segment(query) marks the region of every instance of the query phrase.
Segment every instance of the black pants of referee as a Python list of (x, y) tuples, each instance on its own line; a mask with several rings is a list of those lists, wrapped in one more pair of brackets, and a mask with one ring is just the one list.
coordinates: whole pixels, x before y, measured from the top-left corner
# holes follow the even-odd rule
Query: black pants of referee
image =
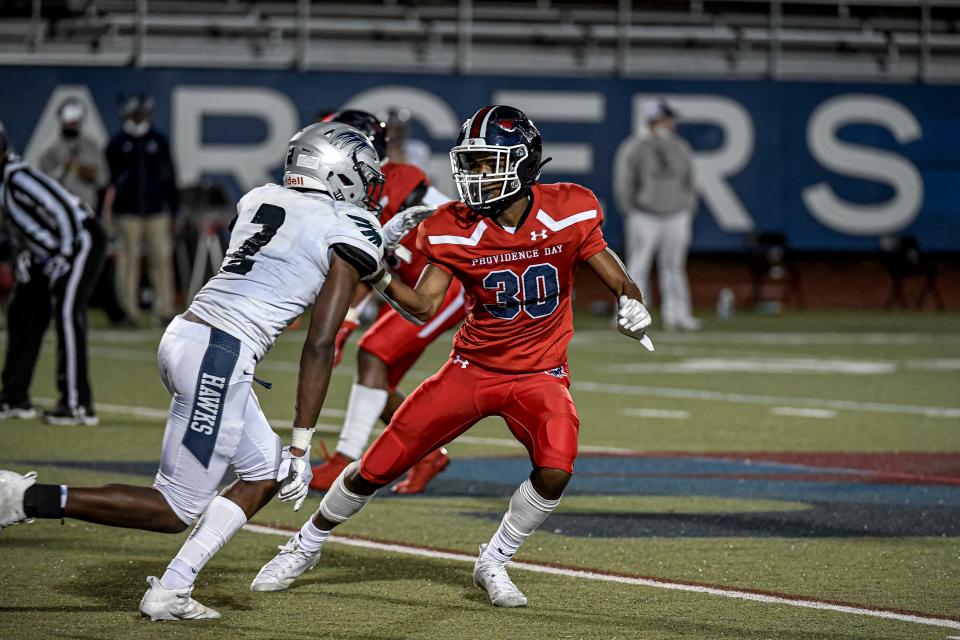
[(19, 273), (8, 310), (6, 359), (2, 373), (2, 397), (14, 407), (29, 401), (29, 390), (44, 335), (53, 316), (56, 320), (57, 338), (57, 385), (60, 396), (59, 404), (70, 409), (84, 407), (92, 412), (93, 402), (88, 373), (87, 336), (87, 304), (104, 262), (106, 242), (104, 230), (95, 219), (86, 219), (79, 235), (70, 270), (51, 285), (40, 263), (33, 261), (27, 274)]

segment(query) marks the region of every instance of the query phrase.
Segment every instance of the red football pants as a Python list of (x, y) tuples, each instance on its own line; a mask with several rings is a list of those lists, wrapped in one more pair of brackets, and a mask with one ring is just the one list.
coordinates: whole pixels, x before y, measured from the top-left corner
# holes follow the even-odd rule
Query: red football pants
[(367, 450), (361, 460), (360, 474), (369, 482), (386, 485), (399, 477), (430, 452), (452, 441), (484, 417), (501, 416), (513, 434), (526, 448), (535, 468), (557, 468), (572, 473), (577, 447), (579, 420), (569, 389), (569, 380), (565, 366), (549, 373), (509, 374), (486, 370), (455, 356), (433, 376), (424, 381), (402, 404), (385, 430)]

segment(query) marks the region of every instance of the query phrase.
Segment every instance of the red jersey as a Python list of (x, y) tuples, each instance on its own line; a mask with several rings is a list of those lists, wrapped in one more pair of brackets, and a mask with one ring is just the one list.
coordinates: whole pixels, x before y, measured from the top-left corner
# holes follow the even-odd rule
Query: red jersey
[(574, 275), (578, 265), (608, 247), (601, 232), (602, 212), (595, 196), (590, 190), (575, 184), (533, 185), (531, 209), (521, 225), (512, 234), (490, 219), (471, 216), (467, 207), (459, 202), (448, 203), (419, 225), (417, 245), (431, 263), (451, 274), (463, 284), (466, 294), (467, 318), (454, 339), (454, 351), (463, 358), (490, 370), (513, 373), (544, 371), (564, 365), (567, 359), (566, 349), (573, 333), (571, 298)]
[[(389, 162), (381, 167), (385, 180), (383, 194), (380, 201), (382, 208), (380, 220), (383, 225), (400, 211), (410, 194), (421, 185), (429, 187), (430, 183), (425, 173), (417, 167), (411, 164)], [(398, 260), (395, 264), (391, 264), (391, 271), (409, 286), (414, 287), (427, 261), (421, 252), (416, 249), (416, 234), (410, 233), (399, 243), (408, 249), (413, 256), (411, 264)], [(420, 203), (410, 203), (409, 206)]]

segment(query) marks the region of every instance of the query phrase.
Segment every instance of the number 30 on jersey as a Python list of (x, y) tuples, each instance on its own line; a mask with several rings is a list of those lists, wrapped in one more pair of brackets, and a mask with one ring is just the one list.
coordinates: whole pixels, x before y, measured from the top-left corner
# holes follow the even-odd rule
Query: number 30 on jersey
[(559, 305), (559, 281), (557, 268), (550, 264), (538, 264), (527, 267), (521, 275), (508, 269), (489, 272), (483, 280), (484, 289), (496, 291), (496, 304), (485, 304), (486, 309), (492, 316), (504, 320), (512, 320), (520, 314), (521, 310), (530, 317), (536, 319), (548, 316), (554, 312)]

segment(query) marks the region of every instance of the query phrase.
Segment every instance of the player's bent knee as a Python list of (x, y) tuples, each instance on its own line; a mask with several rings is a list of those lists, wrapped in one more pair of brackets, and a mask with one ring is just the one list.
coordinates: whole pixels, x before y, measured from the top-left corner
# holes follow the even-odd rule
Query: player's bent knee
[(545, 468), (541, 467), (534, 470), (531, 474), (530, 479), (534, 488), (539, 495), (549, 500), (558, 500), (562, 495), (571, 477), (571, 473), (559, 468)]
[[(198, 519), (216, 495), (216, 492), (198, 491), (192, 491), (185, 487), (170, 482), (158, 476), (153, 486), (164, 498), (169, 509), (170, 518), (165, 518), (162, 527), (165, 532), (178, 533), (184, 530)], [(157, 529), (161, 529), (159, 521)]]
[(355, 461), (346, 467), (330, 488), (321, 502), (318, 512), (323, 519), (334, 525), (342, 523), (361, 510), (371, 498), (375, 490), (368, 494), (357, 493), (348, 489), (345, 483), (345, 477), (360, 477), (356, 472), (359, 467), (359, 462)]
[(367, 479), (363, 475), (361, 469), (362, 463), (358, 463), (354, 468), (351, 474), (344, 474), (344, 485), (349, 491), (363, 495), (371, 495), (384, 486), (386, 484)]
[(181, 533), (187, 530), (189, 524), (181, 520), (175, 513), (171, 511), (168, 519), (161, 523), (159, 523), (155, 531), (160, 533), (177, 534)]
[(419, 441), (414, 433), (409, 430), (405, 433), (405, 426), (394, 419), (387, 430), (377, 438), (363, 456), (359, 476), (373, 485), (384, 486), (394, 481), (407, 471), (424, 455), (433, 449), (430, 445)]

